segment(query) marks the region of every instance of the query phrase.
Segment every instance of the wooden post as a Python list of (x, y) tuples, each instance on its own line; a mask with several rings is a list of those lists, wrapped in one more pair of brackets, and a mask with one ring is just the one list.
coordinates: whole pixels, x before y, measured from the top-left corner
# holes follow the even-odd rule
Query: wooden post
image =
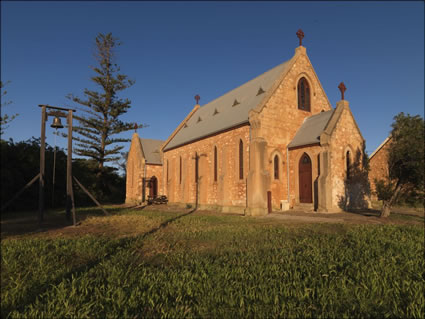
[(40, 154), (40, 165), (39, 188), (39, 206), (38, 219), (38, 223), (41, 224), (44, 219), (44, 201), (45, 171), (45, 127), (47, 118), (46, 111), (46, 106), (42, 106), (41, 125), (41, 131)]
[(92, 199), (99, 208), (103, 211), (105, 215), (109, 215), (109, 214), (103, 207), (96, 199), (93, 195), (91, 195), (89, 191), (88, 191), (78, 180), (75, 176), (73, 178), (80, 188)]
[(76, 220), (75, 204), (74, 200), (74, 196), (72, 184), (72, 179), (71, 182), (71, 186), (70, 190), (71, 194), (72, 213), (73, 221), (73, 226), (76, 226), (77, 225)]
[(67, 166), (66, 189), (67, 195), (66, 206), (66, 217), (69, 221), (71, 218), (71, 209), (73, 200), (72, 195), (72, 140), (72, 110), (68, 110), (67, 125), (68, 123), (68, 141), (67, 162)]
[(56, 159), (56, 152), (57, 148), (56, 143), (56, 135), (55, 138), (55, 147), (54, 152), (53, 169), (52, 186), (52, 202), (51, 207), (54, 208), (55, 198), (55, 183)]

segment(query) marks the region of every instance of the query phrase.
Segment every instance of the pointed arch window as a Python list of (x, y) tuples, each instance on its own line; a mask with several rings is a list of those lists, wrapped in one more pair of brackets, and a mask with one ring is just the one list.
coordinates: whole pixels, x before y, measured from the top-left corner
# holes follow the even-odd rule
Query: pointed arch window
[(351, 162), (350, 155), (350, 151), (347, 151), (346, 154), (346, 179), (349, 180), (351, 176), (350, 175), (350, 170)]
[(167, 162), (166, 175), (166, 181), (168, 184), (169, 178), (169, 162), (167, 158)]
[(182, 179), (182, 158), (180, 155), (179, 162), (179, 182), (181, 185)]
[(275, 155), (274, 158), (273, 163), (274, 161), (274, 179), (277, 180), (279, 179), (279, 159), (278, 155)]
[(310, 111), (310, 88), (308, 82), (305, 77), (302, 77), (298, 82), (297, 90), (298, 94), (298, 109), (306, 111)]
[(242, 180), (244, 176), (244, 171), (243, 164), (244, 166), (243, 155), (243, 143), (241, 139), (239, 142), (239, 179)]
[(214, 182), (217, 182), (218, 170), (218, 159), (217, 148), (218, 147), (214, 146)]

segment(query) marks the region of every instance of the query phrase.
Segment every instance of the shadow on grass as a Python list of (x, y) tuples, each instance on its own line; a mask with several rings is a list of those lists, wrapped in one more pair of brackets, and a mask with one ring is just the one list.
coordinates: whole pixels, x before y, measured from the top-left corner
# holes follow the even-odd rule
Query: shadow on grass
[[(63, 281), (78, 277), (82, 274), (89, 271), (101, 263), (111, 258), (123, 249), (128, 248), (135, 241), (143, 240), (149, 236), (166, 227), (173, 222), (191, 214), (195, 212), (196, 208), (190, 211), (169, 219), (163, 222), (158, 226), (138, 236), (121, 238), (116, 241), (116, 244), (111, 247), (111, 253), (91, 261), (74, 269), (63, 275), (52, 280), (33, 287), (28, 292), (22, 299), (17, 302), (18, 308), (15, 304), (10, 307), (2, 307), (1, 312), (1, 317), (4, 318), (8, 317), (9, 313), (14, 310), (21, 312), (30, 304), (34, 303), (37, 298), (53, 287), (59, 284)], [(103, 212), (98, 214), (103, 215)], [(59, 228), (58, 224), (56, 228)]]
[(380, 211), (376, 209), (362, 209), (360, 210), (356, 210), (344, 211), (347, 213), (355, 215), (359, 215), (367, 217), (379, 217), (380, 215)]
[[(64, 209), (55, 209), (51, 210), (47, 210), (44, 215), (44, 220), (40, 225), (38, 222), (38, 211), (10, 212), (1, 213), (1, 240), (13, 236), (26, 235), (60, 229), (65, 227), (72, 226), (72, 221), (66, 219), (66, 214)], [(87, 207), (76, 209), (77, 225), (89, 217), (106, 217), (102, 210), (96, 207)], [(106, 206), (106, 210), (112, 215), (123, 214), (128, 210), (134, 209), (137, 206), (125, 206), (119, 205), (110, 207)]]
[[(423, 211), (421, 212), (417, 212), (403, 208), (393, 207), (390, 216), (386, 219), (382, 219), (382, 221), (386, 221), (384, 220), (396, 222), (424, 222), (425, 220)], [(366, 209), (355, 211), (346, 211), (346, 213), (367, 217), (371, 217), (380, 218), (381, 213), (380, 209), (368, 208), (370, 209)]]
[(189, 215), (195, 212), (196, 210), (197, 209), (192, 209), (192, 210), (188, 212), (177, 216), (167, 220), (162, 223), (157, 227), (149, 231), (138, 237), (140, 237), (143, 239), (152, 234), (164, 228), (173, 222), (181, 218)]

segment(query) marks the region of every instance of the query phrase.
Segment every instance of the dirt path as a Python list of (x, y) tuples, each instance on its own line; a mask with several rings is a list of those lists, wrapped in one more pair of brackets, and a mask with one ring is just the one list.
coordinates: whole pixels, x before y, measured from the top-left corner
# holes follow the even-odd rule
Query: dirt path
[(277, 213), (273, 213), (267, 215), (261, 218), (274, 219), (289, 221), (311, 222), (313, 223), (317, 222), (334, 223), (345, 223), (344, 219), (340, 218), (330, 218), (322, 217), (314, 216), (316, 217), (306, 216), (302, 216)]
[(374, 210), (369, 210), (364, 212), (354, 213), (343, 212), (339, 213), (320, 213), (299, 211), (275, 212), (260, 218), (273, 219), (285, 221), (305, 222), (310, 223), (337, 223), (360, 224), (424, 224), (424, 218), (423, 213), (421, 214), (405, 212), (395, 212), (388, 218), (379, 218), (379, 212)]

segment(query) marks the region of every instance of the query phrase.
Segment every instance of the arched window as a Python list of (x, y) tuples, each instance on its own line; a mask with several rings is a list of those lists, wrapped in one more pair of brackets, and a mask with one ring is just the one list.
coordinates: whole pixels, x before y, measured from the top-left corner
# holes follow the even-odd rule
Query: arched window
[(279, 179), (279, 159), (278, 155), (275, 155), (274, 160), (274, 179), (277, 180)]
[(300, 109), (306, 111), (310, 111), (310, 90), (309, 85), (306, 79), (306, 78), (303, 77), (299, 80), (298, 85), (298, 109)]
[(239, 145), (239, 179), (243, 180), (242, 179), (244, 178), (243, 169), (243, 144), (242, 140), (240, 140)]
[(195, 152), (195, 183), (198, 183), (198, 175), (199, 167), (198, 169), (199, 158), (197, 152)]
[(168, 184), (169, 178), (169, 162), (167, 158), (167, 166), (166, 170), (167, 168), (166, 173), (166, 181)]
[(179, 182), (181, 185), (182, 177), (182, 159), (180, 155), (179, 164)]
[(214, 150), (214, 182), (217, 182), (218, 165), (217, 156), (218, 158), (217, 153), (217, 148), (215, 145)]
[(346, 154), (346, 176), (347, 180), (349, 180), (351, 176), (350, 175), (350, 170), (351, 162), (350, 155), (350, 151), (347, 151)]

